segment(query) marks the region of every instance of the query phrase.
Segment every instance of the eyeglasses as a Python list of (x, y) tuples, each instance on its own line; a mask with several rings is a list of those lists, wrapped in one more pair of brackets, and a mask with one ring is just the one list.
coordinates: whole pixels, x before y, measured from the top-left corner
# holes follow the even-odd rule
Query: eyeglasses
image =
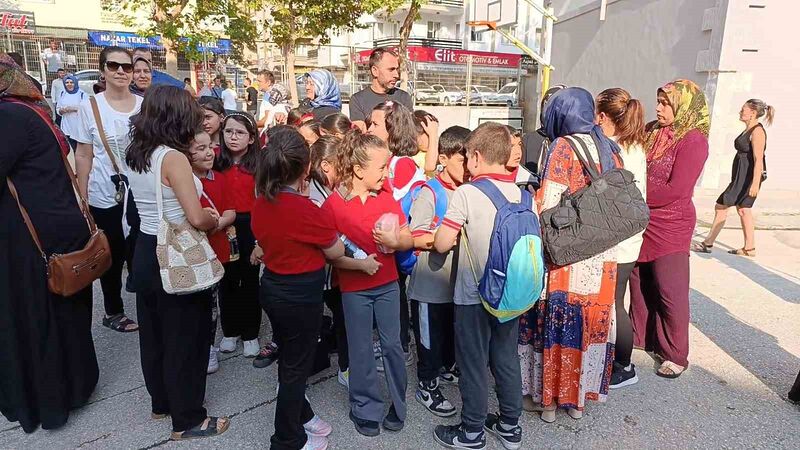
[(107, 69), (113, 72), (117, 72), (121, 66), (125, 73), (132, 73), (134, 67), (132, 63), (120, 63), (112, 61), (107, 61), (105, 65)]
[(245, 131), (238, 130), (232, 129), (226, 129), (223, 131), (226, 136), (239, 138), (245, 138), (249, 136), (249, 133)]

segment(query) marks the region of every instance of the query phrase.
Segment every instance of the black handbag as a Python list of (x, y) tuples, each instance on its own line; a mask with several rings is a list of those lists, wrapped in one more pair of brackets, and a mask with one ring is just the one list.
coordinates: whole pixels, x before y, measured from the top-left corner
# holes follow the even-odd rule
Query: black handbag
[[(590, 178), (590, 184), (574, 192), (564, 191), (558, 205), (541, 213), (542, 238), (547, 260), (558, 266), (569, 265), (595, 256), (613, 247), (628, 238), (644, 230), (649, 221), (649, 209), (634, 181), (634, 177), (631, 172), (624, 169), (615, 168), (599, 174), (586, 144), (581, 136), (569, 136), (565, 138), (570, 144), (577, 158)], [(592, 139), (587, 135), (584, 139)]]

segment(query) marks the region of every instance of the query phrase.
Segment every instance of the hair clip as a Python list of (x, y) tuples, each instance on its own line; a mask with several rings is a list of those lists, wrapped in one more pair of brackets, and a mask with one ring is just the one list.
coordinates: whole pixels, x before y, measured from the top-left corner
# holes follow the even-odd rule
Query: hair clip
[(245, 118), (248, 122), (251, 125), (255, 128), (257, 128), (254, 119), (250, 116), (241, 112), (233, 112), (226, 114), (225, 119), (226, 119), (233, 116), (237, 116)]

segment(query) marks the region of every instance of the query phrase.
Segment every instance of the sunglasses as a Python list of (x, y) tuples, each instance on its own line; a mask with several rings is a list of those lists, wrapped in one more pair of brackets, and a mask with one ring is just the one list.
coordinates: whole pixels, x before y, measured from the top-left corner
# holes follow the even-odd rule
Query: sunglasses
[(125, 73), (132, 73), (134, 66), (132, 63), (120, 63), (111, 61), (107, 61), (105, 66), (109, 70), (113, 72), (117, 72), (121, 66)]

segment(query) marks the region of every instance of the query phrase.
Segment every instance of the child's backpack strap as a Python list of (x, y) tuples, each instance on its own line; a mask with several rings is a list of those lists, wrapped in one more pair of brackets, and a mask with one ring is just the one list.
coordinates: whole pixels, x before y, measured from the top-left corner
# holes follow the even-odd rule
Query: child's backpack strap
[(441, 224), (447, 211), (448, 204), (447, 191), (438, 179), (434, 178), (428, 181), (424, 186), (430, 189), (434, 197), (434, 216), (431, 225), (431, 229), (438, 228)]
[[(486, 178), (483, 178), (470, 183), (480, 190), (485, 195), (491, 200), (495, 208), (499, 211), (504, 206), (510, 202), (495, 184)], [(524, 187), (520, 187), (521, 193), (521, 198), (520, 203), (527, 206), (533, 211), (533, 199), (530, 193)]]

